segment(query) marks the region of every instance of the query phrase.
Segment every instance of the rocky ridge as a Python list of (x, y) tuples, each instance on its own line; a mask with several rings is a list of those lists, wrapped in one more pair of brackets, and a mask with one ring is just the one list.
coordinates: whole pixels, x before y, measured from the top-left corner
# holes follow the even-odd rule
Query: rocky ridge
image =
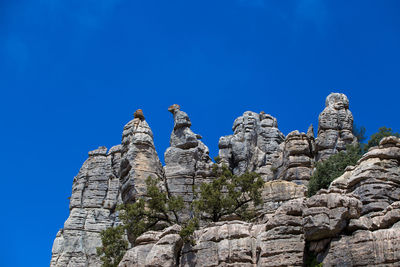
[[(259, 209), (262, 216), (252, 223), (237, 221), (225, 221), (207, 225), (196, 231), (194, 235), (194, 244), (184, 243), (178, 234), (181, 226), (175, 225), (158, 232), (149, 231), (138, 238), (134, 246), (125, 255), (119, 266), (301, 266), (313, 255), (326, 266), (395, 266), (400, 265), (400, 233), (397, 229), (400, 223), (400, 139), (393, 137), (383, 139), (378, 147), (372, 149), (362, 157), (356, 165), (347, 168), (345, 173), (334, 181), (328, 190), (321, 190), (311, 198), (306, 198), (306, 186), (311, 175), (316, 161), (323, 160), (356, 141), (352, 131), (353, 120), (346, 95), (333, 93), (326, 99), (326, 107), (319, 117), (318, 136), (314, 138), (312, 127), (305, 133), (294, 131), (285, 136), (279, 131), (276, 118), (264, 113), (246, 112), (234, 121), (233, 135), (221, 137), (219, 144), (220, 164), (227, 164), (236, 175), (250, 170), (260, 173), (265, 181), (262, 195), (263, 203)], [(190, 118), (176, 104), (168, 109), (173, 114), (174, 124), (169, 147), (165, 153), (165, 167), (161, 165), (154, 147), (153, 136), (141, 110), (136, 111), (133, 119), (124, 128), (121, 144), (108, 150), (104, 146), (92, 151), (74, 180), (70, 206), (70, 215), (54, 241), (51, 266), (101, 266), (100, 260), (96, 255), (96, 247), (101, 246), (100, 231), (120, 223), (115, 208), (117, 204), (132, 202), (144, 193), (145, 179), (149, 176), (160, 178), (161, 185), (169, 194), (182, 196), (187, 204), (193, 200), (193, 186), (213, 178), (210, 171), (213, 163), (208, 154), (208, 148), (200, 141), (201, 136), (192, 132)]]

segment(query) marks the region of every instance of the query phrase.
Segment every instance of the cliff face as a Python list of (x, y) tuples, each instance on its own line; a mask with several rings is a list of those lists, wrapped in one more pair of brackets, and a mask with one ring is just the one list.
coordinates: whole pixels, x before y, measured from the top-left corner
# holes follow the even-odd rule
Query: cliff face
[[(257, 209), (260, 214), (257, 222), (227, 221), (206, 225), (194, 233), (195, 245), (184, 243), (178, 234), (181, 226), (175, 225), (158, 232), (150, 231), (137, 238), (135, 245), (125, 255), (119, 266), (302, 266), (309, 255), (313, 254), (326, 266), (366, 266), (370, 265), (395, 266), (400, 265), (400, 195), (400, 139), (393, 137), (383, 139), (378, 147), (372, 149), (361, 158), (356, 166), (348, 167), (343, 175), (335, 180), (328, 190), (321, 190), (311, 198), (306, 198), (306, 186), (311, 175), (316, 161), (323, 160), (333, 154), (345, 149), (345, 145), (357, 141), (352, 132), (353, 119), (346, 95), (333, 93), (327, 97), (325, 108), (319, 117), (318, 135), (315, 139), (311, 126), (307, 134), (295, 130), (285, 137), (279, 130), (276, 118), (264, 113), (246, 112), (234, 121), (232, 135), (223, 137), (219, 141), (219, 155), (221, 164), (227, 164), (236, 175), (250, 170), (260, 173), (265, 182), (262, 194), (263, 204)], [(153, 136), (141, 110), (135, 112), (134, 119), (124, 127), (122, 144), (107, 150), (104, 146), (91, 152), (74, 180), (70, 205), (70, 215), (54, 241), (51, 266), (100, 266), (101, 262), (96, 255), (96, 247), (101, 246), (100, 231), (120, 223), (115, 208), (117, 204), (131, 202), (143, 195), (145, 188), (144, 180), (149, 176), (160, 178), (161, 186), (172, 195), (181, 195), (187, 204), (193, 200), (193, 186), (213, 179), (210, 170), (213, 163), (208, 154), (208, 148), (200, 141), (201, 136), (192, 132), (190, 118), (176, 104), (168, 109), (173, 114), (174, 122), (170, 145), (165, 154), (166, 165), (162, 167), (154, 147)], [(179, 216), (189, 216), (185, 212)]]
[(70, 198), (70, 214), (64, 225), (64, 228), (59, 231), (54, 242), (52, 252), (51, 266), (100, 266), (101, 262), (96, 255), (96, 247), (101, 246), (100, 231), (119, 223), (115, 213), (116, 204), (121, 203), (120, 192), (120, 185), (118, 174), (121, 153), (120, 146), (116, 146), (107, 151), (106, 147), (101, 147), (93, 151), (89, 152), (89, 158), (85, 161), (78, 174), (73, 180), (72, 194)]

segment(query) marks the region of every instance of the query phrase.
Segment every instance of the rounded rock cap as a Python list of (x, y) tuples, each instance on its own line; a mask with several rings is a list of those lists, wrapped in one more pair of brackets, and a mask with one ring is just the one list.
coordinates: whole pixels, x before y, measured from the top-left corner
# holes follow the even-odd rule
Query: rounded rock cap
[(134, 118), (140, 118), (138, 119), (143, 120), (145, 119), (142, 109), (137, 109), (134, 113)]

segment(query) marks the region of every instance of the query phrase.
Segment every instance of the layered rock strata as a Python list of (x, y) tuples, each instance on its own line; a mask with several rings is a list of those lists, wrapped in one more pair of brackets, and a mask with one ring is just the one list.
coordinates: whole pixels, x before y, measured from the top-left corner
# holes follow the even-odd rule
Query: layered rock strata
[[(191, 121), (186, 113), (180, 110), (180, 106), (176, 104), (171, 106), (167, 109), (173, 114), (174, 122), (174, 126), (170, 140), (170, 146), (166, 151), (164, 155), (165, 163), (165, 167), (164, 167), (168, 190), (169, 194), (176, 196), (181, 196), (188, 206), (193, 201), (194, 195), (193, 188), (210, 179), (211, 179), (212, 162), (209, 156), (209, 148), (200, 141), (201, 137), (200, 135), (196, 134), (190, 129), (191, 125)], [(188, 214), (180, 214), (183, 216), (188, 216)]]
[(306, 197), (307, 190), (306, 186), (296, 184), (292, 182), (281, 180), (274, 181), (269, 181), (264, 184), (262, 191), (262, 203), (261, 207), (258, 207), (258, 211), (260, 214), (259, 221), (266, 222), (272, 216), (281, 205), (291, 200)]
[(70, 214), (64, 225), (64, 228), (59, 231), (53, 244), (52, 255), (50, 266), (66, 266), (70, 267), (101, 266), (101, 261), (96, 255), (96, 247), (101, 246), (100, 232), (109, 227), (119, 224), (115, 211), (116, 204), (121, 203), (119, 188), (119, 182), (118, 175), (121, 153), (121, 146), (115, 146), (110, 149), (108, 153), (106, 147), (101, 147), (88, 153), (90, 157), (85, 161), (78, 174), (73, 180), (72, 194), (70, 198)]
[[(280, 207), (266, 224), (255, 224), (239, 221), (232, 221), (218, 222), (196, 231), (193, 235), (193, 243), (183, 243), (177, 234), (168, 235), (164, 234), (172, 231), (168, 228), (161, 232), (147, 232), (138, 238), (138, 244), (127, 252), (121, 262), (119, 267), (138, 266), (179, 266), (183, 267), (202, 266), (206, 267), (219, 266), (302, 266), (305, 241), (302, 234), (302, 219), (301, 215), (302, 199), (291, 201)], [(180, 228), (176, 225), (170, 228)], [(175, 251), (181, 247), (181, 251)], [(174, 255), (174, 259), (170, 258)]]
[(149, 231), (137, 238), (135, 247), (129, 250), (124, 256), (119, 265), (121, 267), (142, 267), (146, 266), (150, 267), (169, 267), (178, 266), (179, 262), (179, 254), (183, 245), (183, 241), (179, 234), (181, 227), (177, 225), (174, 225), (159, 232)]
[(364, 155), (354, 167), (349, 167), (345, 173), (330, 185), (333, 190), (342, 190), (348, 194), (356, 195), (362, 204), (359, 217), (349, 220), (346, 230), (333, 239), (327, 248), (318, 255), (325, 266), (369, 266), (373, 265), (384, 266), (400, 266), (400, 159), (400, 139), (395, 137), (387, 137), (381, 141), (379, 147), (374, 148)]
[[(228, 165), (236, 175), (252, 170), (260, 173), (266, 181), (262, 193), (263, 204), (257, 209), (259, 216), (253, 222), (227, 221), (204, 225), (193, 235), (194, 243), (184, 243), (179, 234), (180, 226), (175, 225), (158, 232), (150, 231), (139, 237), (132, 248), (126, 253), (120, 266), (302, 266), (313, 255), (326, 266), (400, 266), (400, 138), (392, 137), (384, 138), (378, 147), (373, 148), (360, 159), (356, 165), (348, 167), (343, 175), (335, 180), (328, 190), (320, 190), (314, 197), (306, 198), (306, 185), (313, 170), (314, 162), (325, 159), (331, 155), (345, 149), (345, 145), (356, 141), (352, 131), (352, 117), (346, 96), (334, 93), (327, 96), (326, 107), (319, 117), (318, 137), (314, 139), (312, 126), (306, 134), (294, 131), (284, 137), (277, 127), (276, 119), (264, 113), (246, 112), (234, 122), (233, 135), (222, 137), (219, 142), (219, 152), (220, 162)], [(171, 195), (182, 196), (188, 205), (193, 199), (193, 187), (213, 178), (211, 174), (212, 163), (206, 146), (200, 141), (202, 137), (192, 132), (190, 118), (177, 104), (168, 108), (174, 117), (174, 126), (170, 141), (170, 146), (165, 153), (165, 166), (163, 170), (154, 147), (153, 135), (141, 110), (136, 111), (133, 119), (124, 127), (122, 144), (111, 148), (108, 152), (104, 146), (91, 152), (74, 180), (70, 204), (70, 215), (54, 241), (51, 266), (100, 266), (101, 263), (95, 249), (101, 245), (100, 230), (120, 224), (115, 208), (117, 204), (132, 202), (145, 193), (145, 179), (149, 176), (160, 178), (160, 186)], [(184, 212), (182, 218), (191, 214)]]
[(275, 179), (290, 181), (294, 182), (294, 183), (307, 185), (312, 173), (314, 166), (314, 162), (313, 139), (307, 135), (296, 130), (289, 133), (286, 137), (282, 151), (280, 154), (280, 160), (276, 161), (273, 166), (276, 171)]
[(232, 129), (234, 133), (232, 135), (221, 137), (219, 141), (219, 157), (222, 164), (225, 164), (231, 168), (234, 174), (241, 174), (247, 171), (251, 172), (256, 171), (263, 175), (263, 179), (267, 180), (267, 176), (271, 174), (270, 167), (272, 161), (279, 146), (284, 140), (284, 135), (279, 131), (276, 118), (262, 112), (259, 114), (247, 110), (243, 115), (237, 118), (234, 122)]
[[(152, 255), (163, 255), (164, 251), (172, 251), (181, 246), (181, 251), (172, 255), (176, 255), (176, 259), (158, 257), (155, 266), (169, 266), (170, 262), (175, 262), (176, 266), (304, 266), (306, 260), (310, 260), (312, 254), (316, 255), (316, 259), (325, 266), (398, 266), (400, 262), (400, 203), (396, 188), (400, 181), (399, 177), (400, 139), (391, 137), (382, 140), (379, 147), (369, 152), (353, 167), (349, 168), (345, 174), (334, 181), (328, 190), (321, 190), (310, 198), (305, 198), (301, 186), (285, 181), (272, 181), (263, 189), (273, 195), (275, 183), (288, 183), (297, 194), (297, 198), (291, 193), (275, 211), (258, 223), (249, 223), (238, 221), (229, 221), (214, 223), (194, 232), (194, 245), (189, 243), (183, 244), (179, 238), (170, 238), (171, 242), (157, 252), (155, 246), (151, 245)], [(130, 250), (125, 256), (122, 266), (137, 266), (128, 264), (139, 261), (131, 255), (142, 255), (137, 251), (146, 251), (146, 243)], [(366, 186), (376, 190), (374, 199), (360, 189)], [(395, 192), (396, 196), (389, 200), (389, 192)], [(387, 183), (393, 190), (388, 190), (382, 183)], [(375, 201), (377, 209), (369, 209)], [(386, 193), (380, 190), (386, 188)], [(152, 243), (157, 244), (159, 239)], [(382, 203), (387, 203), (384, 208)], [(163, 232), (157, 232), (157, 236)]]
[(349, 100), (344, 94), (336, 93), (332, 93), (326, 97), (325, 108), (319, 116), (318, 135), (316, 139), (316, 148), (317, 152), (316, 157), (317, 161), (326, 159), (330, 156), (338, 152), (346, 149), (346, 145), (354, 143), (358, 140), (352, 133), (353, 127), (353, 116), (349, 108)]
[(164, 182), (164, 171), (154, 146), (153, 134), (143, 114), (142, 110), (138, 109), (134, 115), (134, 119), (127, 123), (124, 128), (122, 136), (121, 153), (121, 164), (119, 172), (119, 177), (121, 184), (121, 194), (123, 202), (126, 203), (134, 202), (138, 197), (143, 196), (146, 192), (146, 179), (149, 177), (157, 178)]

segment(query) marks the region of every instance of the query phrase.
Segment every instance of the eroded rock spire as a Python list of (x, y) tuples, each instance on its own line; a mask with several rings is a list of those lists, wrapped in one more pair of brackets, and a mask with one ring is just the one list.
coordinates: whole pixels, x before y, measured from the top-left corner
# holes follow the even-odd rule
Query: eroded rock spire
[(345, 94), (338, 93), (332, 93), (326, 97), (325, 108), (319, 116), (318, 135), (316, 139), (316, 149), (317, 151), (316, 160), (323, 160), (338, 152), (346, 149), (346, 145), (357, 142), (356, 137), (352, 134), (353, 126), (353, 116), (349, 108), (349, 101)]

